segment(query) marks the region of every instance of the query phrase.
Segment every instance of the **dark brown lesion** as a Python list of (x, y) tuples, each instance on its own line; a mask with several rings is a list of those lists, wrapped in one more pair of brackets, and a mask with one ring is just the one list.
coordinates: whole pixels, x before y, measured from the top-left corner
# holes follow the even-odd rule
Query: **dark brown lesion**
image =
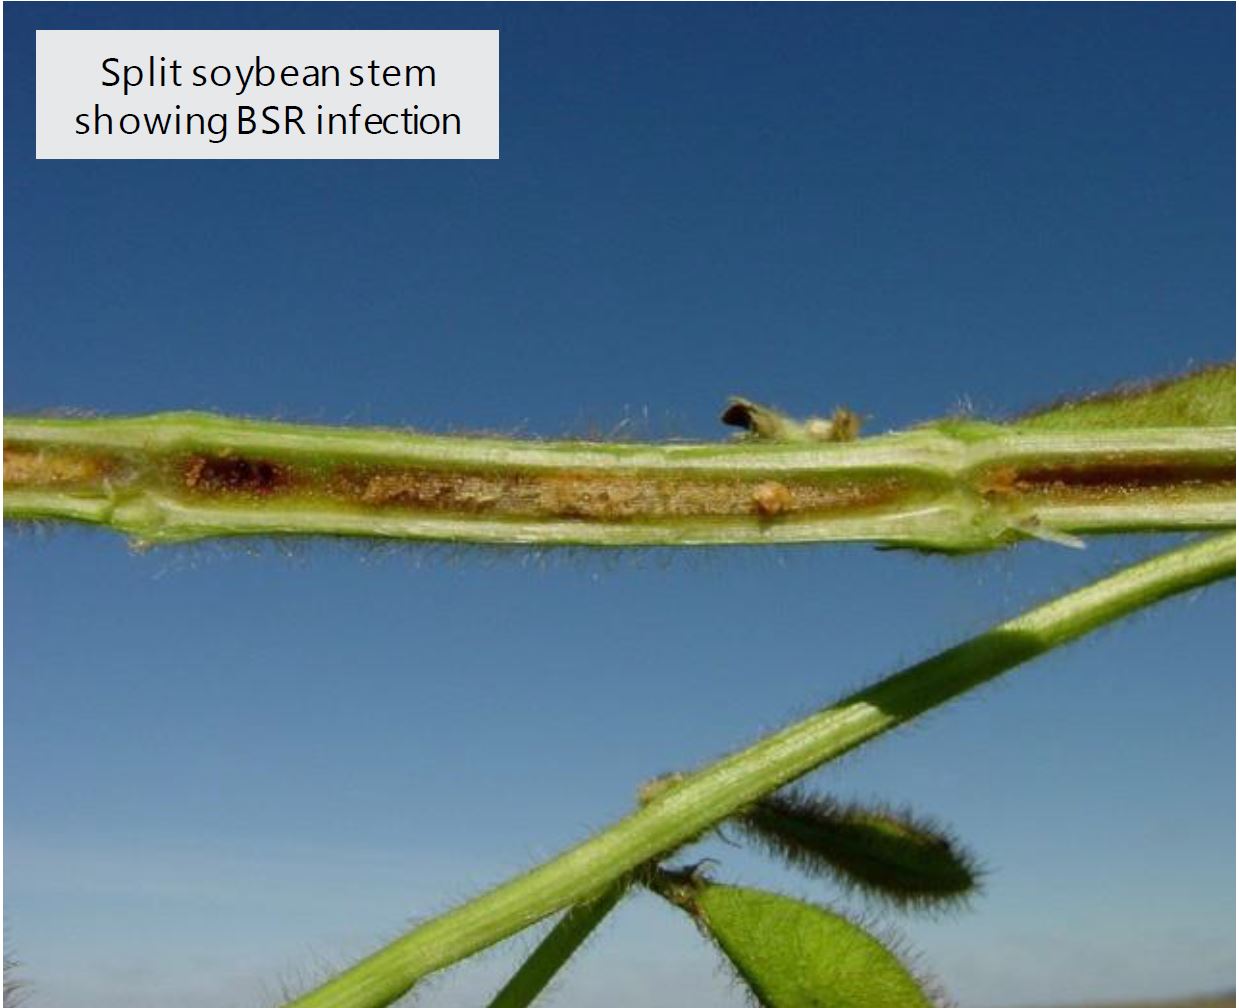
[(1083, 465), (1048, 463), (1020, 467), (1007, 465), (984, 470), (977, 475), (975, 486), (987, 497), (1002, 497), (1016, 494), (1078, 498), (1087, 497), (1125, 496), (1137, 492), (1162, 491), (1187, 492), (1207, 488), (1234, 493), (1235, 469), (1233, 464), (1218, 462), (1175, 462), (1160, 458), (1130, 459), (1114, 463), (1093, 462)]
[(195, 455), (184, 461), (182, 471), (182, 483), (188, 489), (203, 494), (246, 494), (269, 495), (289, 488), (291, 481), (290, 469), (286, 465), (262, 458), (253, 459), (240, 456), (223, 456)]

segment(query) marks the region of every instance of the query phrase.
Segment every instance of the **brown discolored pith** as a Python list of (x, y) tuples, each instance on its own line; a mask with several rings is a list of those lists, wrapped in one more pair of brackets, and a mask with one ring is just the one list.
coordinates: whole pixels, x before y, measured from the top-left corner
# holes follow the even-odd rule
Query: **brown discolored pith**
[(435, 513), (480, 513), (513, 518), (552, 518), (602, 522), (753, 515), (769, 518), (792, 513), (866, 508), (885, 503), (907, 489), (894, 480), (827, 484), (806, 482), (788, 485), (776, 482), (653, 476), (630, 472), (565, 471), (548, 473), (530, 472), (500, 475), (429, 469), (390, 469), (368, 472), (342, 468), (325, 482), (329, 496), (368, 506)]
[(229, 456), (200, 456), (192, 456), (183, 466), (183, 485), (192, 490), (205, 493), (252, 494), (266, 495), (287, 487), (290, 481), (289, 473), (286, 467), (268, 460)]
[(4, 482), (5, 486), (32, 488), (41, 486), (88, 483), (97, 480), (106, 475), (110, 468), (109, 460), (101, 456), (72, 451), (28, 448), (5, 444), (4, 449)]
[(1159, 458), (1146, 461), (1136, 460), (1113, 464), (1093, 463), (1086, 466), (1056, 465), (1052, 464), (1024, 467), (1004, 466), (986, 470), (976, 477), (976, 486), (985, 495), (999, 497), (1016, 494), (1062, 497), (1099, 497), (1108, 495), (1121, 496), (1134, 492), (1164, 489), (1180, 491), (1206, 487), (1233, 491), (1235, 483), (1234, 465), (1201, 463), (1176, 464)]

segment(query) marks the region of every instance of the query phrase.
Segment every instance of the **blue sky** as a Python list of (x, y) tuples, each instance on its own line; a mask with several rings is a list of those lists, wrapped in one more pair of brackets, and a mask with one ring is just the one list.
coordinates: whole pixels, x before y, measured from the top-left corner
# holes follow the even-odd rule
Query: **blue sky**
[[(186, 407), (305, 420), (582, 435), (628, 421), (650, 436), (720, 438), (719, 406), (737, 392), (807, 414), (847, 403), (878, 432), (961, 408), (999, 416), (1070, 394), (1234, 356), (1234, 9), (1229, 5), (723, 5), (7, 4), (5, 13), (5, 409), (130, 412)], [(1165, 537), (1092, 542), (1083, 553), (1037, 544), (991, 557), (945, 560), (856, 548), (589, 556), (267, 543), (134, 552), (118, 537), (84, 530), (5, 531), (5, 933), (41, 1008), (255, 1007), (548, 855), (625, 812), (641, 780), (708, 759), (1032, 603), (1169, 544)], [(1234, 983), (1234, 590), (1228, 585), (1172, 602), (1040, 662), (814, 775), (822, 789), (913, 806), (952, 825), (991, 870), (971, 909), (939, 919), (885, 916), (964, 1008), (1167, 995), (1227, 988)], [(498, 161), (35, 162), (33, 32), (37, 28), (498, 28), (501, 33), (501, 157)], [(637, 897), (620, 909), (559, 985), (554, 1004), (743, 1005), (688, 922)], [(432, 984), (425, 1004), (480, 1004), (530, 944), (521, 937)], [(745, 852), (713, 842), (719, 877), (852, 904)]]

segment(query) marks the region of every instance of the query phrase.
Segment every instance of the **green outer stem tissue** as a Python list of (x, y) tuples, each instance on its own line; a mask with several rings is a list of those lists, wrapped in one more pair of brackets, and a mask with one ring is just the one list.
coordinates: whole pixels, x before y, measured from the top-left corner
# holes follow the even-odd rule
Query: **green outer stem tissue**
[(523, 1008), (533, 1002), (560, 969), (622, 898), (629, 888), (629, 879), (623, 878), (595, 898), (570, 908), (561, 918), (490, 1003), (489, 1008)]
[(861, 691), (741, 751), (671, 784), (627, 818), (526, 874), (501, 885), (454, 910), (422, 924), (313, 991), (289, 1003), (288, 1008), (384, 1008), (425, 977), (515, 933), (554, 912), (592, 898), (630, 872), (701, 834), (748, 804), (863, 743), (1043, 653), (1157, 601), (1234, 574), (1236, 539), (1233, 531), (1152, 558), (1039, 607)]
[(842, 443), (744, 441), (721, 444), (614, 444), (436, 436), (379, 430), (302, 426), (183, 413), (127, 418), (93, 419), (8, 418), (5, 422), (5, 517), (72, 520), (107, 526), (148, 544), (237, 535), (319, 534), (498, 544), (632, 546), (862, 541), (952, 552), (990, 549), (1029, 536), (1071, 542), (1076, 535), (1109, 532), (1221, 529), (1234, 526), (1234, 427), (1037, 430), (989, 425), (940, 425)]

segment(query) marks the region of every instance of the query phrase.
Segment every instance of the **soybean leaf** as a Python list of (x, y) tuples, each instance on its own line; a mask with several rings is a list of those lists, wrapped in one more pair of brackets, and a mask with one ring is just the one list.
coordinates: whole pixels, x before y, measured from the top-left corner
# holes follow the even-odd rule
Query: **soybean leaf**
[(1070, 430), (1157, 427), (1232, 426), (1236, 424), (1236, 372), (1234, 362), (1202, 370), (1163, 382), (1131, 385), (1074, 400), (1063, 401), (1049, 408), (1018, 419), (1015, 426), (1043, 430)]

